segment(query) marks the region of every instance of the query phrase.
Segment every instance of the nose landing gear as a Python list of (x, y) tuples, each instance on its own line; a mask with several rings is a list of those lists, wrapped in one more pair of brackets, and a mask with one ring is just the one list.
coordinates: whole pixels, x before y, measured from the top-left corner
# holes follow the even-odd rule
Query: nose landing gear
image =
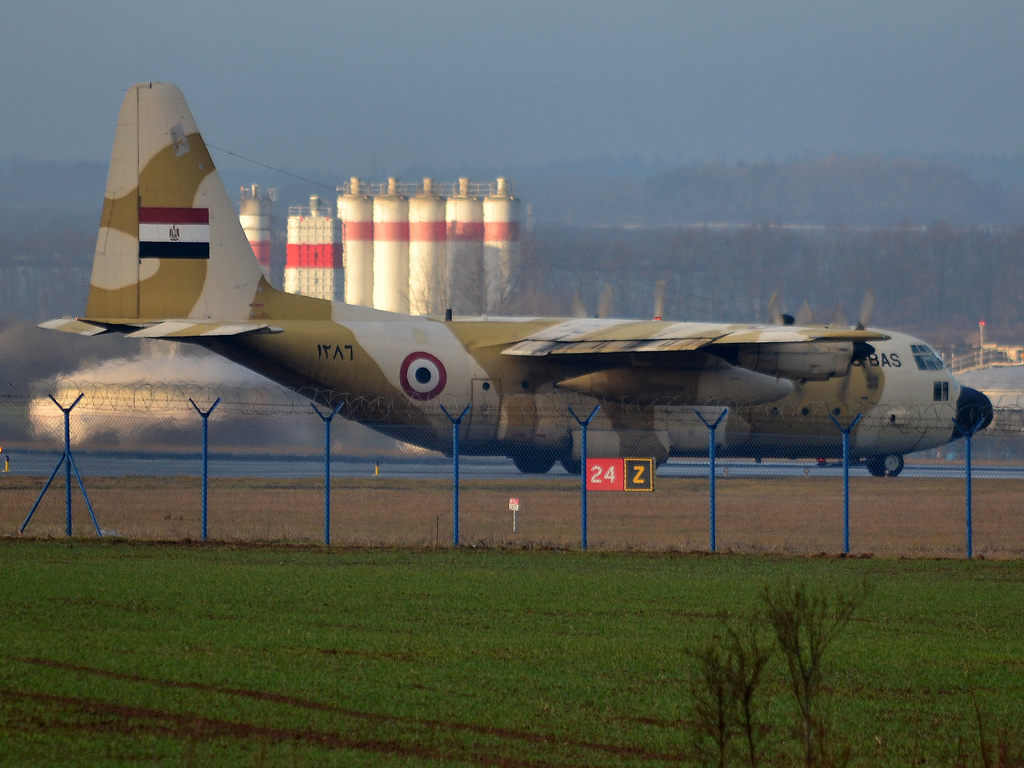
[(871, 475), (875, 477), (896, 477), (901, 473), (904, 467), (904, 460), (902, 455), (898, 454), (889, 454), (891, 455), (878, 456), (870, 458), (865, 461), (866, 466)]

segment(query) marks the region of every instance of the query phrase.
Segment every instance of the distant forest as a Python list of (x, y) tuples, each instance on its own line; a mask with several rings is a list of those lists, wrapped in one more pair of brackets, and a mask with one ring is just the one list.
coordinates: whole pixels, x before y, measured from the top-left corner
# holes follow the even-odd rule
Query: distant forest
[[(927, 159), (894, 157), (833, 155), (776, 163), (704, 163), (680, 167), (635, 158), (576, 161), (517, 168), (466, 169), (415, 168), (396, 174), (406, 181), (428, 176), (449, 182), (462, 175), (481, 181), (504, 175), (513, 180), (517, 195), (528, 205), (534, 222), (581, 226), (645, 226), (772, 223), (893, 227), (905, 224), (929, 225), (943, 220), (957, 226), (988, 225), (1024, 225), (1024, 156), (1002, 159), (975, 157)], [(0, 160), (0, 231), (9, 233), (10, 227), (32, 226), (32, 218), (45, 218), (50, 225), (75, 224), (93, 227), (99, 216), (107, 168), (105, 163), (54, 163)], [(220, 170), (229, 193), (236, 196), (239, 186), (254, 183), (279, 189), (278, 215), (283, 219), (289, 205), (307, 205), (310, 194), (318, 194), (333, 208), (334, 186), (351, 175), (345, 168), (333, 173), (321, 169), (302, 174), (308, 181), (256, 167), (244, 171), (230, 165)]]
[(1024, 228), (957, 228), (943, 222), (932, 226), (858, 229), (839, 226), (808, 230), (765, 224), (736, 228), (689, 227), (652, 229), (621, 229), (539, 226), (525, 239), (522, 267), (507, 307), (514, 314), (568, 313), (575, 291), (593, 315), (607, 283), (615, 294), (613, 316), (652, 317), (656, 280), (666, 280), (665, 319), (766, 322), (769, 298), (777, 290), (786, 310), (795, 315), (805, 300), (811, 306), (814, 322), (830, 323), (837, 304), (847, 319), (854, 324), (867, 289), (877, 297), (871, 324), (917, 333), (942, 346), (976, 342), (978, 320), (986, 320), (988, 341), (1024, 343)]
[[(656, 281), (666, 280), (666, 319), (765, 322), (770, 295), (777, 290), (787, 310), (795, 314), (806, 299), (816, 322), (830, 322), (837, 302), (850, 322), (855, 322), (865, 291), (870, 288), (877, 298), (872, 324), (915, 332), (937, 344), (959, 344), (976, 338), (978, 320), (986, 319), (990, 341), (1024, 342), (1024, 228), (958, 228), (941, 222), (929, 227), (795, 229), (766, 224), (737, 228), (703, 227), (640, 229), (540, 226), (524, 236), (522, 259), (505, 310), (512, 314), (567, 315), (576, 291), (593, 315), (607, 283), (613, 288), (613, 316), (645, 318), (652, 316)], [(0, 237), (0, 254), (14, 245), (22, 258), (0, 258), (0, 314), (35, 321), (84, 311), (95, 233), (70, 229), (58, 230), (44, 240), (27, 242)]]
[(813, 225), (894, 226), (945, 221), (961, 226), (976, 224), (1024, 224), (1024, 186), (999, 184), (993, 177), (982, 182), (951, 162), (871, 156), (853, 157), (836, 155), (794, 162), (746, 164), (709, 163), (680, 168), (632, 181), (627, 178), (593, 181), (570, 174), (557, 175), (536, 188), (538, 220), (568, 224), (661, 226), (665, 225), (777, 223)]

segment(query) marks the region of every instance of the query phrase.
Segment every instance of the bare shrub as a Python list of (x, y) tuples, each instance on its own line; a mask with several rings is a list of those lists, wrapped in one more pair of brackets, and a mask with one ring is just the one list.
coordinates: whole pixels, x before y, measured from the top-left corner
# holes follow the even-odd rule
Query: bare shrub
[[(730, 754), (735, 751), (752, 767), (760, 763), (756, 699), (766, 666), (773, 654), (772, 646), (765, 641), (756, 621), (748, 620), (738, 627), (724, 622), (723, 633), (715, 636), (707, 644), (690, 654), (696, 663), (697, 670), (690, 686), (700, 746), (705, 752), (713, 752), (715, 761), (720, 768), (728, 764)], [(740, 746), (734, 746), (733, 741), (740, 741)]]
[(850, 622), (867, 593), (866, 583), (849, 593), (839, 592), (832, 596), (803, 584), (794, 585), (788, 581), (778, 586), (765, 588), (762, 594), (765, 619), (774, 632), (780, 650), (786, 662), (789, 682), (799, 712), (799, 731), (805, 766), (843, 762), (849, 758), (831, 749), (830, 731), (821, 700), (822, 685), (826, 671), (826, 659), (829, 648)]
[[(986, 768), (1024, 768), (1024, 742), (1018, 726), (1016, 730), (1004, 727), (996, 727), (994, 737), (990, 737), (991, 726), (989, 714), (981, 707), (975, 688), (970, 687), (969, 691), (974, 710), (977, 742), (982, 765)], [(967, 765), (969, 762), (963, 749), (960, 749), (961, 764)]]

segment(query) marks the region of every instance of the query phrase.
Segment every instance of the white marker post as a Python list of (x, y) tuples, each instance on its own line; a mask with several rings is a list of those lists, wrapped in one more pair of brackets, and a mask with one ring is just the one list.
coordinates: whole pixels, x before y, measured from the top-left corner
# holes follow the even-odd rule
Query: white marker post
[(517, 514), (519, 510), (519, 498), (509, 498), (509, 509), (512, 513), (513, 525), (513, 533), (518, 533), (517, 518)]

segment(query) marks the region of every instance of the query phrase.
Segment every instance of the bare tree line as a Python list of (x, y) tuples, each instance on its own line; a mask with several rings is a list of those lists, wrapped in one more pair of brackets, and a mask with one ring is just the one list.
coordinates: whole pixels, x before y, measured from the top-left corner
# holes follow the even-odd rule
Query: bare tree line
[(593, 315), (607, 283), (615, 292), (614, 316), (645, 318), (653, 313), (655, 282), (666, 280), (666, 319), (765, 322), (769, 298), (776, 290), (792, 315), (807, 300), (815, 322), (830, 323), (837, 303), (848, 320), (854, 323), (866, 289), (877, 296), (872, 323), (922, 334), (938, 343), (959, 343), (975, 337), (978, 320), (986, 319), (989, 340), (1017, 341), (1024, 332), (1024, 228), (956, 228), (944, 222), (930, 226), (860, 229), (839, 226), (810, 230), (764, 224), (734, 228), (599, 229), (549, 226), (537, 227), (524, 241), (522, 268), (508, 307), (514, 314), (566, 314), (576, 291)]
[[(591, 314), (596, 313), (606, 284), (613, 286), (615, 316), (645, 318), (653, 315), (655, 282), (665, 280), (665, 318), (763, 323), (769, 298), (776, 290), (793, 315), (806, 299), (816, 322), (831, 322), (836, 303), (853, 323), (865, 291), (871, 289), (877, 298), (873, 324), (921, 334), (935, 343), (956, 344), (976, 338), (978, 320), (986, 320), (988, 340), (1015, 343), (1024, 335), (1024, 228), (955, 227), (941, 222), (928, 227), (856, 228), (836, 226), (813, 229), (766, 224), (737, 227), (600, 228), (539, 225), (524, 237), (519, 275), (505, 310), (512, 314), (566, 315), (577, 291)], [(95, 234), (73, 226), (15, 235), (0, 233), (0, 315), (34, 321), (84, 312)]]

